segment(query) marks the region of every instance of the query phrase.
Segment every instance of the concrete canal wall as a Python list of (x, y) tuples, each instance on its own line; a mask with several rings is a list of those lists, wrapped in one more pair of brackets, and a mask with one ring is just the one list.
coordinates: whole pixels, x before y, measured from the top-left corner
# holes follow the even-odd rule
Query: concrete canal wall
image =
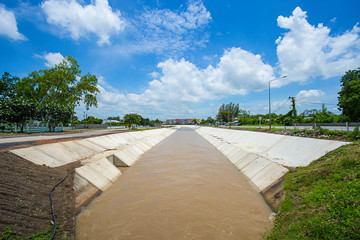
[[(11, 152), (36, 164), (52, 167), (59, 167), (64, 165), (77, 163), (75, 170), (74, 186), (76, 194), (75, 204), (77, 209), (91, 201), (93, 197), (106, 189), (121, 176), (121, 171), (116, 167), (123, 167), (132, 166), (140, 157), (144, 153), (173, 133), (177, 128), (160, 129), (137, 132), (130, 132), (107, 135), (78, 140), (41, 145), (13, 150)], [(329, 152), (347, 143), (336, 141), (315, 139), (237, 130), (203, 127), (185, 126), (192, 128), (220, 151), (247, 177), (249, 182), (260, 192), (271, 207), (276, 210), (280, 203), (283, 196), (283, 187), (284, 177), (290, 167), (305, 166)]]
[(256, 132), (205, 127), (200, 127), (195, 130), (226, 156), (248, 179), (250, 183), (254, 185), (273, 209), (276, 210), (280, 204), (283, 194), (283, 188), (284, 176), (288, 171), (288, 167), (294, 167), (305, 166), (329, 152), (343, 145), (348, 144), (345, 142), (306, 138)]
[(11, 152), (36, 164), (52, 167), (58, 167), (69, 164), (80, 163), (80, 167), (75, 168), (74, 186), (76, 195), (75, 206), (77, 211), (82, 206), (86, 204), (102, 191), (106, 190), (121, 175), (121, 171), (116, 167), (126, 167), (131, 166), (139, 159), (142, 154), (173, 133), (176, 129), (157, 129), (138, 132), (130, 132), (107, 135), (78, 140), (61, 142), (41, 145), (13, 150)]

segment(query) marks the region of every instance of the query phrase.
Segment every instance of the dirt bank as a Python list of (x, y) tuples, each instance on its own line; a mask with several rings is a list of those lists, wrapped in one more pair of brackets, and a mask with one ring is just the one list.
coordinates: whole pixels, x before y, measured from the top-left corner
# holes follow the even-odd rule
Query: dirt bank
[[(89, 136), (80, 136), (63, 139), (53, 139), (14, 143), (8, 143), (0, 145), (0, 240), (2, 234), (10, 226), (14, 232), (22, 233), (22, 237), (41, 232), (47, 231), (51, 234), (53, 230), (52, 216), (49, 195), (49, 191), (67, 174), (66, 180), (59, 185), (52, 193), (55, 211), (58, 224), (58, 230), (54, 239), (74, 239), (75, 227), (75, 208), (74, 204), (75, 194), (73, 189), (74, 175), (74, 169), (81, 163), (77, 163), (56, 168), (52, 168), (44, 166), (37, 165), (8, 152), (12, 149), (73, 140), (85, 138)], [(110, 133), (100, 134), (95, 135), (100, 136), (109, 134), (129, 132), (129, 130), (117, 130)], [(10, 137), (19, 136), (18, 134), (8, 135), (1, 134), (1, 137)], [(51, 135), (51, 133), (41, 133), (37, 134), (31, 134), (31, 136), (38, 135)], [(19, 235), (14, 234), (14, 238)]]
[(73, 188), (74, 166), (67, 166), (55, 169), (44, 166), (36, 165), (13, 154), (1, 150), (0, 158), (0, 232), (4, 232), (8, 226), (12, 226), (12, 231), (21, 232), (23, 237), (35, 233), (47, 231), (51, 234), (53, 230), (53, 226), (49, 196), (49, 192), (55, 184), (59, 182), (67, 174), (66, 179), (52, 192), (55, 211), (59, 229), (56, 235), (56, 239), (74, 239), (74, 192)]

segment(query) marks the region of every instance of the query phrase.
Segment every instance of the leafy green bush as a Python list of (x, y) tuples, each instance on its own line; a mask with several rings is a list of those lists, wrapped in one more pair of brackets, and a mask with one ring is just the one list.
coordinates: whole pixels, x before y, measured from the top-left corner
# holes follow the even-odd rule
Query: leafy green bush
[(356, 127), (353, 131), (349, 133), (349, 138), (352, 140), (356, 140), (360, 139), (360, 132), (359, 127)]
[(305, 133), (306, 135), (310, 135), (313, 131), (309, 129), (305, 129)]

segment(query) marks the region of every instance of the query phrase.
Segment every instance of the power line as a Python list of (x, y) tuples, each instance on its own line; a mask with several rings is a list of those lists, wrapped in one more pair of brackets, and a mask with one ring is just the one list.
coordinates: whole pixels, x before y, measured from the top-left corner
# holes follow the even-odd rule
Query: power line
[(274, 111), (274, 113), (278, 111), (284, 107), (286, 103), (287, 104), (290, 100), (291, 99), (287, 99), (281, 106)]

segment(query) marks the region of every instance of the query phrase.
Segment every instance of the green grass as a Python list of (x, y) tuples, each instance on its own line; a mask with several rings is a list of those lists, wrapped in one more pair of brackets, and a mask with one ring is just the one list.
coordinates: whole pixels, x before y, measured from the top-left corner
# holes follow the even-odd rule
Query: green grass
[(48, 231), (44, 232), (42, 232), (26, 235), (28, 236), (23, 236), (23, 234), (12, 230), (11, 227), (7, 227), (5, 231), (1, 233), (0, 238), (0, 240), (31, 240), (46, 240), (50, 239), (50, 234)]
[(277, 128), (273, 128), (272, 126), (271, 131), (271, 132), (284, 131), (284, 129)]
[(276, 218), (274, 228), (264, 235), (264, 239), (360, 239), (360, 142), (357, 142), (340, 148), (315, 161), (306, 167), (301, 167), (290, 170), (286, 176), (285, 189), (286, 195), (285, 199), (282, 203), (280, 211)]

